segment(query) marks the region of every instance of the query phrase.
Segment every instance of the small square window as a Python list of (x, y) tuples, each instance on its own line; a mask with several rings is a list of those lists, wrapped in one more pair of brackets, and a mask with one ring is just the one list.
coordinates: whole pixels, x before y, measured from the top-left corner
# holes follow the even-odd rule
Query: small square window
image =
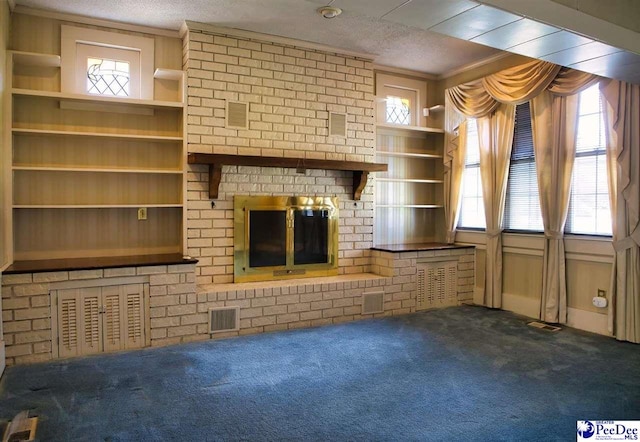
[(411, 115), (411, 103), (409, 99), (395, 96), (388, 96), (386, 100), (386, 116), (385, 121), (388, 123), (406, 125), (410, 125), (412, 120)]
[(125, 61), (120, 61), (101, 58), (93, 58), (91, 57), (87, 59), (87, 93), (92, 94), (125, 97), (130, 96), (130, 64)]

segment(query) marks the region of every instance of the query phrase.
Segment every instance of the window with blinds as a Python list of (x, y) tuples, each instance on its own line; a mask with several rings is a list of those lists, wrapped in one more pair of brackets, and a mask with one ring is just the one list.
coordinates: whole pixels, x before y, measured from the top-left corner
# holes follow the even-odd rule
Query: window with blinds
[(572, 175), (572, 183), (569, 209), (564, 232), (581, 234), (602, 235), (612, 235), (612, 230), (607, 172), (605, 134), (602, 104), (597, 84), (580, 93), (579, 113), (576, 148), (576, 155)]
[(465, 162), (465, 169), (463, 173), (462, 184), (462, 192), (460, 212), (458, 226), (460, 228), (485, 229), (486, 225), (480, 171), (480, 155), (478, 134), (476, 121), (473, 119), (467, 119), (467, 126), (466, 155)]
[(544, 230), (540, 206), (539, 193), (534, 154), (530, 110), (529, 102), (517, 106), (516, 111), (514, 136), (510, 161), (503, 225), (504, 229), (509, 230), (531, 231), (540, 232)]

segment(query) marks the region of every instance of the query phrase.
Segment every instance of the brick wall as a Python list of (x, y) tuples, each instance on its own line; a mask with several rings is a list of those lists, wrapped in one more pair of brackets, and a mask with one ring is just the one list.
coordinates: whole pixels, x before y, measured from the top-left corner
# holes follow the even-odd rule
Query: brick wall
[(151, 320), (151, 345), (161, 345), (176, 342), (175, 337), (192, 334), (202, 330), (196, 330), (193, 316), (189, 314), (189, 308), (196, 312), (196, 303), (194, 264), (105, 269), (2, 275), (2, 297), (4, 336), (6, 347), (7, 365), (36, 362), (52, 359), (52, 308), (50, 291), (59, 289), (141, 283), (149, 284)]
[[(188, 151), (194, 152), (360, 161), (373, 162), (375, 130), (373, 114), (374, 80), (372, 65), (369, 60), (273, 43), (191, 30), (184, 36), (184, 60), (188, 81)], [(214, 209), (208, 197), (208, 167), (195, 165), (188, 168), (188, 253), (200, 260), (196, 271), (198, 284), (227, 283), (233, 281), (233, 198), (234, 194), (251, 195), (301, 195), (338, 196), (340, 203), (339, 274), (368, 272), (369, 249), (373, 244), (373, 183), (368, 185), (360, 202), (352, 202), (352, 173), (317, 170), (299, 174), (293, 169), (224, 166), (219, 196)], [(225, 100), (249, 102), (249, 130), (242, 130), (225, 128)], [(347, 113), (347, 138), (328, 136), (328, 112)]]

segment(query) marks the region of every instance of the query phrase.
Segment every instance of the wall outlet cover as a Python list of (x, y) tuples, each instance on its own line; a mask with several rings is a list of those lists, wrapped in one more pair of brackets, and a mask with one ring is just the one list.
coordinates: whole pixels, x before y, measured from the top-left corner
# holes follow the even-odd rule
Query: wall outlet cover
[(594, 306), (599, 308), (603, 308), (607, 307), (607, 300), (606, 298), (597, 296), (593, 298), (593, 304)]

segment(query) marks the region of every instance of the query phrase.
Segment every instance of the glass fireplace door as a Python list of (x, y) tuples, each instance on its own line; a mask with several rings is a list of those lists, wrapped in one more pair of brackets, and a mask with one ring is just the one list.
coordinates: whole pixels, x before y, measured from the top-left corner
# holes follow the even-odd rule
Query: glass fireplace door
[(249, 267), (273, 267), (280, 266), (284, 267), (287, 263), (287, 211), (283, 210), (250, 210), (248, 215), (249, 219)]
[(329, 262), (329, 211), (325, 209), (293, 209), (294, 246), (293, 255), (294, 265), (309, 264), (325, 264)]

